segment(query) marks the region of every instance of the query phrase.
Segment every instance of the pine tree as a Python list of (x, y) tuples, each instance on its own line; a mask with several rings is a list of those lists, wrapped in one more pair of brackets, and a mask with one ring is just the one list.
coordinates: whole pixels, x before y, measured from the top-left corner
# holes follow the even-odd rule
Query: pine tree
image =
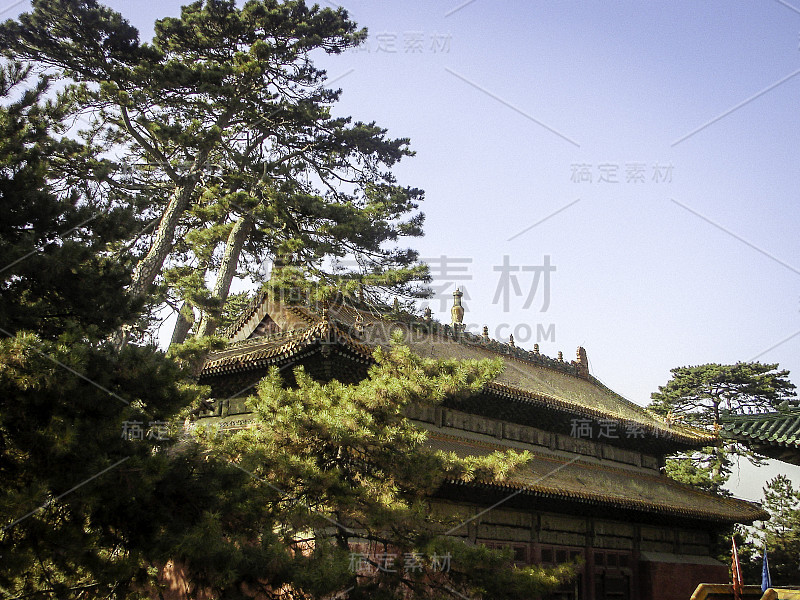
[[(784, 475), (777, 475), (762, 488), (763, 494), (762, 506), (770, 515), (770, 519), (762, 523), (760, 527), (752, 527), (736, 526), (736, 538), (740, 548), (740, 557), (746, 584), (757, 584), (761, 582), (763, 553), (765, 546), (768, 554), (769, 566), (773, 587), (784, 587), (796, 585), (800, 572), (800, 491), (795, 488), (789, 478)], [(724, 553), (719, 557), (724, 560)], [(730, 549), (730, 539), (727, 543)]]
[[(167, 299), (168, 290), (152, 295), (166, 268), (179, 268), (176, 306), (199, 321), (199, 334), (213, 335), (232, 280), (249, 263), (261, 264), (279, 255), (291, 255), (318, 286), (333, 283), (346, 290), (362, 284), (412, 295), (424, 292), (416, 285), (427, 277), (414, 251), (389, 246), (402, 237), (421, 235), (422, 216), (415, 213), (422, 191), (398, 185), (389, 169), (410, 152), (407, 139), (390, 139), (379, 126), (330, 115), (341, 91), (324, 88), (326, 73), (314, 67), (308, 56), (317, 49), (336, 55), (366, 39), (344, 11), (305, 6), (303, 1), (249, 1), (240, 10), (232, 0), (207, 0), (185, 6), (180, 17), (158, 20), (152, 44), (141, 44), (136, 30), (117, 13), (91, 0), (36, 0), (32, 12), (0, 26), (0, 43), (22, 58), (53, 69), (70, 87), (71, 96), (93, 117), (92, 135), (121, 155), (119, 175), (112, 178), (119, 194), (150, 195), (151, 200), (143, 215), (154, 223), (152, 235), (137, 246), (140, 253), (129, 288), (134, 299)], [(348, 257), (360, 265), (348, 275), (336, 277), (326, 266), (330, 257)], [(176, 253), (175, 243), (191, 236), (195, 238)], [(210, 222), (214, 224), (206, 234), (196, 228)], [(207, 274), (215, 283), (204, 291)]]
[[(672, 377), (668, 383), (652, 394), (649, 408), (667, 419), (717, 432), (721, 429), (720, 420), (722, 410), (757, 410), (761, 411), (773, 409), (787, 399), (795, 395), (795, 386), (788, 379), (789, 371), (778, 369), (778, 365), (754, 362), (729, 365), (709, 364), (671, 369)], [(761, 459), (741, 444), (732, 443), (725, 446), (721, 444), (695, 452), (685, 453), (667, 462), (667, 473), (674, 478), (713, 493), (725, 495), (729, 494), (723, 487), (730, 475), (732, 466), (731, 456), (743, 456), (755, 464), (760, 464)]]
[(96, 338), (100, 331), (115, 327), (133, 314), (134, 306), (121, 291), (130, 280), (123, 253), (112, 255), (109, 251), (123, 240), (131, 221), (130, 213), (70, 183), (75, 178), (66, 169), (75, 170), (78, 164), (92, 159), (93, 148), (62, 136), (57, 138), (54, 132), (63, 130), (63, 121), (71, 106), (63, 97), (43, 101), (50, 84), (46, 78), (30, 83), (31, 69), (15, 62), (5, 62), (0, 67), (0, 221), (0, 252), (3, 262), (0, 266), (0, 326), (6, 336), (25, 329), (38, 331), (41, 336), (53, 339), (72, 329), (78, 335)]
[[(401, 417), (408, 402), (439, 402), (443, 396), (474, 393), (496, 370), (498, 365), (425, 362), (399, 346), (377, 357), (379, 365), (361, 385), (317, 384), (298, 372), (298, 389), (286, 390), (275, 373), (262, 384), (252, 406), (268, 425), (227, 438), (186, 437), (180, 425), (208, 393), (192, 384), (192, 372), (147, 344), (112, 348), (105, 340), (121, 323), (148, 317), (147, 307), (168, 298), (163, 264), (187, 281), (174, 284), (192, 290), (191, 276), (220, 271), (221, 246), (247, 211), (260, 223), (242, 247), (255, 261), (267, 247), (292, 258), (284, 273), (310, 272), (325, 284), (324, 260), (345, 240), (348, 253), (364, 253), (367, 274), (342, 277), (352, 285), (407, 285), (420, 275), (413, 251), (383, 251), (382, 243), (419, 232), (420, 217), (401, 222), (421, 193), (398, 186), (379, 170), (408, 153), (405, 140), (387, 140), (379, 127), (330, 118), (323, 104), (338, 94), (312, 85), (301, 103), (277, 96), (246, 96), (253, 111), (276, 109), (262, 130), (270, 138), (302, 145), (281, 147), (289, 154), (246, 156), (276, 169), (261, 188), (236, 185), (232, 171), (215, 180), (206, 160), (233, 160), (226, 135), (244, 131), (225, 79), (260, 65), (300, 66), (297, 77), (316, 85), (323, 76), (300, 59), (313, 48), (340, 50), (361, 37), (343, 12), (309, 8), (299, 2), (251, 2), (241, 11), (229, 2), (194, 3), (179, 20), (161, 21), (154, 45), (139, 45), (136, 31), (117, 14), (90, 0), (35, 0), (33, 13), (0, 28), (3, 47), (86, 86), (66, 87), (51, 101), (44, 101), (47, 79), (26, 88), (27, 69), (16, 64), (2, 67), (0, 121), (0, 243), (10, 260), (0, 275), (3, 326), (10, 334), (0, 345), (0, 594), (20, 598), (145, 598), (159, 594), (159, 575), (172, 560), (182, 568), (193, 591), (226, 598), (248, 598), (254, 589), (289, 590), (316, 598), (356, 583), (350, 597), (398, 597), (404, 589), (422, 597), (455, 597), (466, 592), (501, 598), (526, 597), (551, 588), (572, 570), (513, 569), (511, 556), (441, 537), (448, 516), (427, 512), (427, 499), (444, 477), (478, 480), (501, 478), (526, 458), (513, 454), (466, 460), (425, 450), (423, 434)], [(405, 552), (451, 554), (452, 570), (361, 578), (350, 570), (349, 546), (355, 535)], [(330, 195), (299, 185), (313, 160), (323, 170), (336, 167), (350, 173), (354, 186)], [(129, 182), (100, 153), (119, 147), (152, 166)], [(70, 136), (68, 118), (89, 107), (96, 108), (94, 125), (81, 136)], [(288, 43), (271, 49), (242, 25), (251, 18)], [(221, 32), (250, 49), (245, 57), (231, 56), (208, 34)], [(210, 106), (191, 105), (198, 76), (215, 97)], [(218, 308), (220, 299), (196, 288), (186, 299)], [(354, 170), (344, 164), (351, 148), (365, 161)], [(327, 124), (304, 143), (304, 124)], [(195, 233), (208, 222), (217, 229), (212, 240)], [(304, 420), (290, 419), (305, 402)], [(225, 211), (234, 204), (245, 211), (234, 216)], [(194, 63), (185, 59), (194, 52), (206, 57)], [(152, 224), (153, 238), (138, 230)]]
[(166, 455), (153, 453), (154, 443), (134, 443), (121, 435), (123, 423), (137, 423), (142, 434), (161, 428), (197, 396), (177, 367), (151, 348), (131, 346), (118, 356), (102, 342), (122, 321), (137, 314), (125, 289), (130, 267), (120, 246), (128, 230), (130, 214), (96, 202), (90, 188), (69, 186), (75, 167), (90, 162), (102, 166), (92, 147), (62, 136), (68, 99), (58, 96), (46, 101), (47, 79), (30, 82), (30, 70), (15, 63), (4, 63), (0, 69), (0, 210), (0, 245), (8, 262), (0, 272), (0, 300), (3, 338), (0, 342), (0, 578), (0, 592), (7, 597), (70, 598), (125, 596), (125, 590), (147, 578), (147, 561), (138, 550), (150, 528), (165, 526), (157, 518), (162, 492), (184, 493), (170, 487), (189, 467), (166, 461)]
[(763, 507), (772, 517), (765, 523), (758, 540), (766, 545), (769, 557), (771, 576), (775, 586), (784, 586), (795, 585), (800, 577), (800, 490), (795, 489), (790, 479), (784, 475), (776, 475), (763, 489), (764, 496)]

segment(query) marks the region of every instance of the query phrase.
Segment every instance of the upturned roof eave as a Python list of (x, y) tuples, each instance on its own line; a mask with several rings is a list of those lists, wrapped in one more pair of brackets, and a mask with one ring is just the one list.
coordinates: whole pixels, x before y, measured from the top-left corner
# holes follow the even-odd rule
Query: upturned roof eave
[[(475, 488), (481, 487), (504, 493), (570, 501), (569, 502), (599, 504), (612, 508), (648, 513), (662, 514), (679, 517), (713, 521), (728, 524), (734, 523), (751, 524), (756, 521), (768, 520), (771, 516), (766, 511), (759, 507), (753, 506), (753, 511), (749, 514), (734, 515), (708, 511), (697, 510), (665, 504), (652, 503), (629, 498), (611, 497), (606, 495), (572, 491), (568, 492), (557, 488), (536, 487), (508, 482), (493, 482), (489, 481), (473, 482), (455, 479), (447, 479), (446, 482), (453, 485)], [(737, 502), (747, 502), (742, 499)]]
[[(639, 473), (636, 480), (658, 492), (653, 499), (637, 498), (635, 490), (629, 490), (624, 496), (597, 489), (577, 489), (570, 487), (573, 480), (591, 488), (593, 482), (618, 481), (620, 487), (612, 486), (616, 492), (625, 492), (628, 486), (637, 487), (632, 483), (630, 469), (617, 466), (576, 459), (570, 460), (549, 453), (534, 455), (534, 472), (527, 474), (535, 478), (532, 482), (525, 478), (525, 467), (501, 481), (493, 480), (472, 482), (455, 478), (448, 479), (452, 484), (488, 488), (504, 494), (522, 495), (604, 505), (613, 508), (707, 520), (723, 523), (747, 523), (769, 519), (769, 514), (757, 503), (730, 497), (715, 496), (657, 473)], [(460, 456), (471, 454), (484, 456), (493, 451), (502, 451), (510, 448), (494, 440), (480, 441), (446, 433), (431, 433), (428, 440), (436, 449), (454, 452)], [(713, 507), (699, 505), (713, 499)], [(673, 502), (659, 501), (671, 497), (676, 498)], [(567, 478), (562, 481), (557, 481), (562, 476)], [(543, 467), (542, 460), (548, 465)]]
[[(333, 319), (321, 319), (308, 328), (274, 337), (263, 342), (248, 344), (239, 342), (242, 353), (233, 352), (227, 349), (210, 354), (200, 376), (207, 376), (238, 372), (252, 368), (263, 368), (273, 362), (280, 363), (291, 359), (293, 354), (303, 352), (323, 338), (329, 343), (338, 344), (347, 348), (369, 361), (376, 347), (355, 339), (349, 329), (341, 326)], [(532, 403), (594, 419), (620, 419), (620, 414), (601, 410), (543, 393), (526, 390), (503, 383), (492, 381), (487, 386), (487, 392), (503, 397), (512, 397), (521, 402)], [(626, 421), (635, 423), (657, 437), (668, 439), (690, 448), (699, 447), (713, 443), (717, 437), (699, 430), (695, 432), (656, 427), (653, 423), (625, 416)], [(278, 345), (274, 344), (285, 337), (287, 341)]]

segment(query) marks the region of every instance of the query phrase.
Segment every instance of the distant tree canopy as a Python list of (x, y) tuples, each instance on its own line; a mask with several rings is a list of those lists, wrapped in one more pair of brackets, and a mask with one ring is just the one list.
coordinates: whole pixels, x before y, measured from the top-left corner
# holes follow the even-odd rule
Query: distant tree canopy
[[(709, 364), (671, 369), (672, 377), (668, 383), (652, 394), (649, 408), (667, 419), (713, 431), (719, 431), (721, 410), (742, 411), (763, 411), (775, 409), (783, 402), (795, 396), (795, 385), (788, 380), (789, 371), (779, 369), (778, 364), (764, 364), (756, 362), (729, 365)], [(731, 474), (731, 455), (742, 456), (757, 464), (761, 459), (739, 443), (706, 448), (698, 452), (685, 453), (668, 461), (666, 470), (670, 476), (680, 481), (717, 494), (726, 493), (723, 487)]]
[(764, 497), (763, 506), (772, 517), (765, 524), (759, 540), (766, 544), (769, 557), (772, 580), (775, 585), (795, 585), (800, 578), (800, 490), (794, 487), (790, 479), (784, 475), (777, 475), (763, 489)]
[(757, 362), (743, 362), (731, 365), (711, 364), (673, 368), (671, 380), (651, 396), (652, 400), (649, 408), (663, 416), (667, 416), (690, 425), (711, 429), (718, 429), (720, 424), (720, 410), (742, 411), (755, 410), (762, 411), (776, 408), (782, 401), (795, 396), (795, 385), (788, 380), (789, 371), (779, 369), (779, 364), (764, 364)]
[(767, 483), (763, 490), (762, 506), (772, 517), (760, 527), (738, 527), (737, 540), (741, 548), (740, 556), (746, 584), (759, 584), (762, 576), (763, 552), (766, 547), (773, 586), (794, 586), (800, 578), (800, 492), (786, 475), (778, 475)]

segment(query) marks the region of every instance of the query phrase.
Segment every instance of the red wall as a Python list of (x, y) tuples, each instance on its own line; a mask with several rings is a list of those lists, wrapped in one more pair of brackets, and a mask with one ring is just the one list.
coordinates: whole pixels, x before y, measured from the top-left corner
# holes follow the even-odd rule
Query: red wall
[(729, 583), (730, 578), (728, 569), (724, 566), (655, 562), (640, 562), (640, 583), (641, 587), (640, 596), (641, 600), (689, 600), (697, 587), (701, 583)]

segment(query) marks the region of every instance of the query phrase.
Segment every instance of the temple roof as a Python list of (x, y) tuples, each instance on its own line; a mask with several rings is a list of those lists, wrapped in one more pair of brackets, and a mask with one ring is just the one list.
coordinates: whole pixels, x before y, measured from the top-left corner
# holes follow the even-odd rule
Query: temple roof
[[(473, 359), (502, 358), (506, 369), (487, 387), (494, 396), (511, 399), (521, 406), (541, 406), (597, 420), (602, 419), (638, 426), (655, 438), (671, 440), (690, 448), (714, 443), (714, 434), (668, 422), (659, 416), (612, 391), (588, 373), (584, 355), (573, 363), (555, 359), (480, 336), (458, 331), (431, 321), (422, 321), (407, 313), (379, 311), (343, 303), (333, 304), (326, 308), (286, 304), (270, 301), (266, 294), (261, 294), (227, 332), (232, 341), (226, 349), (210, 354), (203, 368), (202, 377), (259, 369), (290, 360), (324, 343), (346, 349), (352, 357), (365, 363), (371, 362), (376, 346), (388, 346), (393, 331), (400, 328), (409, 347), (420, 356), (442, 359)], [(258, 335), (270, 329), (276, 332), (268, 335)], [(268, 319), (270, 327), (263, 325)]]
[(800, 465), (800, 407), (791, 408), (787, 405), (774, 412), (751, 414), (724, 414), (721, 418), (723, 428), (722, 435), (745, 443), (754, 450), (767, 456), (791, 463)]
[[(505, 344), (399, 311), (381, 310), (344, 303), (323, 306), (290, 305), (272, 301), (262, 293), (227, 332), (231, 341), (225, 349), (210, 354), (201, 373), (201, 381), (226, 380), (233, 374), (256, 380), (271, 365), (288, 366), (315, 358), (326, 364), (338, 356), (347, 358), (340, 365), (357, 365), (364, 369), (373, 362), (374, 349), (388, 346), (394, 331), (401, 330), (407, 345), (420, 356), (441, 359), (484, 359), (501, 357), (506, 368), (469, 406), (459, 406), (458, 410), (486, 411), (483, 416), (523, 423), (524, 418), (534, 419), (533, 427), (544, 427), (545, 414), (567, 416), (580, 415), (596, 420), (605, 419), (635, 425), (646, 431), (652, 444), (660, 445), (661, 452), (712, 444), (716, 438), (707, 432), (671, 423), (613, 392), (589, 373), (585, 352), (578, 351), (577, 361), (567, 362)], [(654, 518), (681, 518), (720, 523), (748, 523), (769, 518), (759, 505), (736, 499), (715, 497), (676, 482), (654, 468), (642, 468), (551, 448), (534, 450), (532, 460), (520, 473), (501, 481), (474, 482), (450, 481), (446, 484), (461, 500), (481, 494), (512, 493), (521, 502), (531, 501), (569, 505), (579, 510), (603, 507), (609, 511), (630, 511), (648, 513)], [(515, 443), (477, 433), (428, 430), (428, 443), (433, 448), (462, 455), (484, 456), (496, 450), (521, 449)], [(211, 418), (230, 420), (233, 428), (249, 426), (247, 417), (238, 413), (232, 416)]]
[[(770, 518), (760, 505), (743, 500), (713, 496), (677, 482), (657, 472), (650, 473), (634, 472), (629, 469), (551, 455), (537, 453), (521, 472), (501, 482), (489, 482), (484, 485), (494, 488), (502, 488), (507, 492), (518, 491), (520, 495), (605, 506), (611, 508), (729, 523), (749, 523)], [(486, 456), (495, 451), (509, 450), (509, 446), (428, 431), (428, 443), (431, 447), (460, 456)], [(468, 485), (471, 489), (480, 484), (471, 481)], [(466, 485), (461, 482), (451, 482), (457, 484)]]

